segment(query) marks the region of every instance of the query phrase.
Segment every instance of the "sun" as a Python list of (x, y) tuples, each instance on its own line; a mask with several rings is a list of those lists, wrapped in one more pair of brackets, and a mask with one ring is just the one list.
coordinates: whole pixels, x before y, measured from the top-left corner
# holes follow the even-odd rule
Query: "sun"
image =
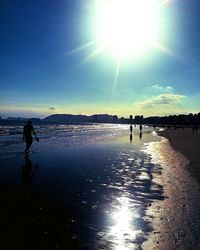
[(109, 53), (122, 57), (138, 56), (142, 54), (159, 43), (160, 27), (158, 8), (157, 0), (101, 0), (97, 6), (95, 13), (94, 29), (93, 32), (94, 37), (98, 42), (98, 46), (104, 49)]

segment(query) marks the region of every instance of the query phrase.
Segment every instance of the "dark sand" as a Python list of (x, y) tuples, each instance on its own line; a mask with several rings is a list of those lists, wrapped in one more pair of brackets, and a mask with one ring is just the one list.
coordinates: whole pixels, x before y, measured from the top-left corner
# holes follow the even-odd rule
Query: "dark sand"
[(168, 129), (164, 131), (159, 131), (159, 135), (163, 136), (169, 139), (171, 145), (174, 149), (182, 154), (187, 158), (189, 162), (187, 165), (188, 170), (190, 171), (193, 176), (197, 181), (200, 185), (200, 131), (197, 133), (193, 133), (191, 128), (186, 128), (188, 129), (175, 129), (177, 130), (172, 129)]
[(163, 139), (162, 143), (156, 144), (156, 142), (152, 150), (154, 159), (162, 165), (162, 174), (157, 183), (161, 183), (164, 189), (165, 199), (152, 204), (151, 211), (148, 212), (154, 215), (152, 223), (153, 231), (148, 240), (143, 245), (144, 249), (171, 250), (181, 249), (182, 250), (200, 250), (200, 197), (199, 174), (199, 156), (200, 134), (193, 134), (190, 129), (168, 130), (158, 133), (168, 139)]

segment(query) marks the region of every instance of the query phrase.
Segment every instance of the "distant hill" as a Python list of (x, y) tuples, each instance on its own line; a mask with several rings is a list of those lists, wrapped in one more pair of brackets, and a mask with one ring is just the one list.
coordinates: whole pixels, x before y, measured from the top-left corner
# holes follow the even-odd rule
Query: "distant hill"
[(194, 125), (192, 126), (200, 127), (200, 112), (195, 114), (190, 113), (188, 114), (183, 114), (164, 116), (159, 116), (143, 117), (143, 115), (135, 115), (134, 119), (132, 114), (129, 118), (120, 117), (119, 119), (117, 115), (97, 114), (89, 116), (85, 115), (59, 114), (55, 114), (48, 116), (44, 119), (34, 118), (8, 117), (7, 119), (0, 119), (0, 123), (4, 125), (9, 124), (20, 124), (22, 125), (29, 120), (36, 124), (47, 123), (70, 124), (94, 123), (109, 123), (128, 124), (132, 123), (133, 124), (137, 124), (160, 125), (168, 125), (166, 126), (174, 125), (185, 126), (183, 125), (189, 126)]
[(197, 114), (193, 114), (191, 113), (186, 115), (184, 114), (175, 115), (163, 116), (164, 117), (157, 116), (153, 116), (144, 118), (143, 115), (136, 115), (135, 118), (131, 119), (127, 118), (122, 118), (124, 117), (119, 118), (115, 115), (101, 114), (97, 114), (89, 116), (83, 115), (61, 114), (57, 114), (51, 115), (43, 119), (44, 122), (57, 123), (86, 123), (84, 122), (93, 123), (113, 123), (128, 124), (131, 122), (137, 124), (168, 125), (182, 125), (180, 126), (187, 125), (196, 125), (200, 126), (200, 112)]
[(39, 122), (42, 120), (39, 118), (30, 118), (16, 117), (9, 117), (5, 120), (16, 121), (22, 121), (27, 122), (25, 121), (31, 120), (33, 122)]
[(48, 122), (64, 123), (73, 122), (87, 122), (89, 121), (89, 117), (85, 115), (80, 115), (64, 114), (54, 114), (52, 115), (51, 115), (43, 119), (43, 121)]
[(82, 115), (63, 114), (62, 114), (53, 114), (43, 119), (43, 121), (47, 122), (60, 123), (79, 123), (90, 122), (94, 122), (99, 123), (97, 122), (104, 123), (113, 123), (118, 121), (118, 118), (119, 117), (106, 114), (98, 114), (90, 116)]

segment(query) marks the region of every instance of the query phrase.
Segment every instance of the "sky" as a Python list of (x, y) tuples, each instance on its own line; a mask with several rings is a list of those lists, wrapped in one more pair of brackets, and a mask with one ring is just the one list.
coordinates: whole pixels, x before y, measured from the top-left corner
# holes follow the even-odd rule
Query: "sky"
[[(139, 115), (150, 116), (200, 112), (200, 21), (199, 17), (200, 9), (200, 0), (143, 0), (143, 2), (154, 1), (154, 5), (159, 6), (154, 13), (152, 18), (145, 6), (135, 11), (136, 7), (129, 7), (124, 9), (125, 4), (118, 9), (106, 5), (104, 0), (5, 0), (1, 2), (0, 16), (1, 20), (0, 71), (0, 116), (4, 118), (9, 116), (32, 117), (38, 117), (43, 118), (51, 114), (83, 114), (88, 115), (106, 113), (126, 117), (130, 115)], [(151, 23), (155, 26), (151, 34), (146, 31)], [(123, 12), (118, 16), (113, 16), (119, 9)], [(98, 23), (103, 20), (103, 24)], [(131, 29), (135, 29), (134, 34)], [(126, 13), (127, 9), (131, 11)]]

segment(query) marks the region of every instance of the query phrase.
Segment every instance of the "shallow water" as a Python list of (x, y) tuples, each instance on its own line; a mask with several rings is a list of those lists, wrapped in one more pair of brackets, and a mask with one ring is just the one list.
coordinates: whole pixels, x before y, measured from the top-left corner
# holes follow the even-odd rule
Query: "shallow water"
[[(99, 139), (108, 138), (114, 135), (119, 135), (129, 128), (125, 125), (111, 124), (99, 124), (77, 125), (59, 125), (45, 124), (41, 124), (33, 127), (41, 140), (47, 139), (62, 138), (68, 138), (71, 140), (70, 143), (71, 146), (72, 141), (77, 141), (79, 144), (82, 139), (89, 141), (95, 139), (95, 140)], [(23, 143), (22, 138), (23, 126), (19, 125), (0, 125), (0, 148), (14, 144), (18, 144)], [(75, 140), (72, 138), (76, 138)]]
[(1, 154), (0, 183), (9, 186), (19, 187), (25, 190), (37, 192), (47, 192), (55, 195), (57, 200), (62, 203), (66, 210), (66, 224), (73, 233), (72, 240), (78, 241), (80, 249), (111, 249), (115, 250), (132, 249), (141, 249), (142, 245), (153, 230), (151, 222), (153, 218), (146, 213), (150, 209), (153, 202), (164, 199), (163, 188), (159, 183), (155, 181), (160, 175), (162, 170), (161, 165), (153, 161), (151, 154), (149, 151), (149, 146), (152, 142), (161, 140), (154, 131), (146, 126), (143, 133), (139, 134), (138, 128), (135, 128), (132, 141), (130, 141), (128, 125), (99, 125), (95, 126), (60, 127), (49, 136), (49, 130), (41, 136), (40, 144), (34, 143), (29, 159), (23, 157), (22, 143), (5, 144), (1, 149)]

